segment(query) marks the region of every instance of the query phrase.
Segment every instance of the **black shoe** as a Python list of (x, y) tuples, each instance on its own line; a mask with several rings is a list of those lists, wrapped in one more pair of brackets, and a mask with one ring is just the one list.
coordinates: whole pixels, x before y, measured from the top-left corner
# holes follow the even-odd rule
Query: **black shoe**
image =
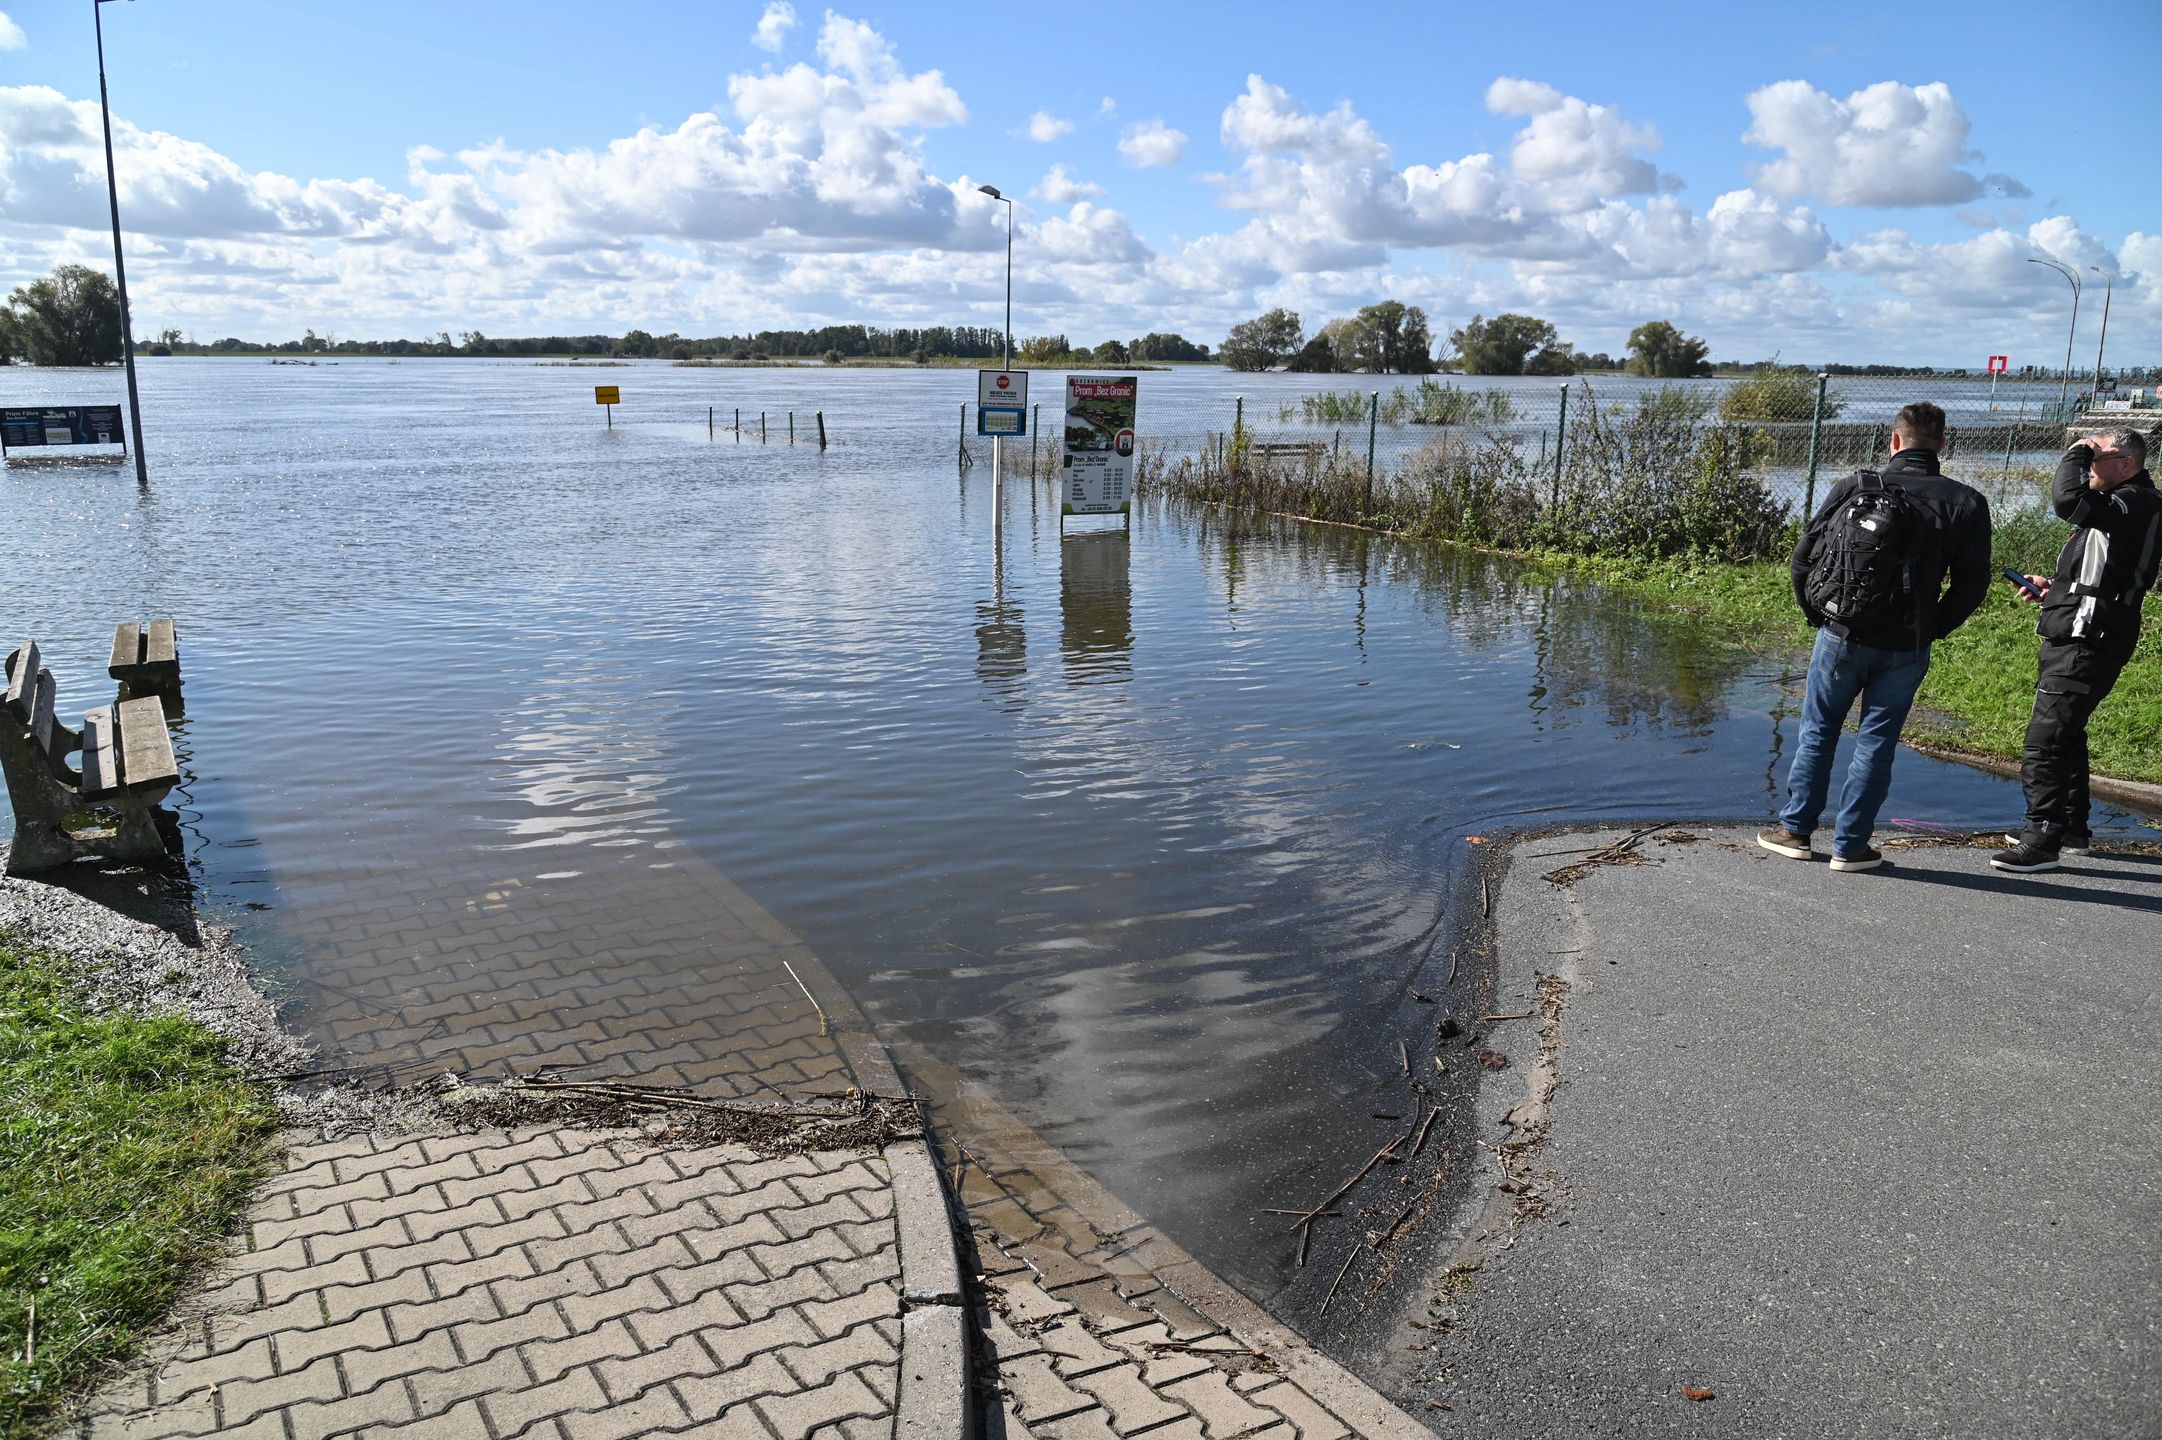
[(1860, 853), (1850, 856), (1834, 853), (1830, 862), (1830, 868), (1836, 871), (1861, 871), (1876, 868), (1884, 863), (1884, 857), (1878, 849), (1865, 847)]
[(2056, 870), (2060, 863), (2060, 852), (2056, 849), (2023, 841), (1993, 855), (1990, 863), (1996, 869), (2017, 873), (2031, 873)]
[[(2091, 855), (2093, 848), (2093, 838), (2091, 834), (2067, 834), (2062, 837), (2058, 848), (2060, 855), (2083, 856)], [(2006, 844), (2016, 847), (2023, 842), (2022, 832), (2008, 832), (2005, 836)]]
[(1790, 858), (1807, 861), (1815, 858), (1810, 837), (1792, 833), (1781, 826), (1775, 826), (1759, 833), (1757, 843), (1762, 847)]

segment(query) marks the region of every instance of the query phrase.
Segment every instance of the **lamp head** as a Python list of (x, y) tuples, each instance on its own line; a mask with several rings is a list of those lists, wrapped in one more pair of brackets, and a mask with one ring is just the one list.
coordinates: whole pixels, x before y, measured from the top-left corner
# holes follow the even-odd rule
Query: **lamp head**
[(996, 200), (1004, 200), (1001, 192), (994, 186), (984, 184), (977, 187), (980, 192)]

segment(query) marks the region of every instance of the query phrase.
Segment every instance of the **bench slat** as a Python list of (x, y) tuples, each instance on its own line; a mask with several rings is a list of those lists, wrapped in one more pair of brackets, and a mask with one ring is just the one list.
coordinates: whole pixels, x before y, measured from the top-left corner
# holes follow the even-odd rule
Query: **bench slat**
[(121, 672), (135, 666), (141, 662), (142, 646), (142, 627), (136, 622), (125, 622), (116, 626), (108, 669), (113, 678), (120, 678)]
[(171, 786), (179, 777), (161, 702), (156, 696), (120, 701), (117, 707), (122, 784), (132, 792)]
[(80, 791), (85, 798), (93, 798), (118, 790), (121, 784), (119, 755), (115, 742), (115, 728), (111, 707), (99, 707), (85, 713), (82, 737), (81, 778)]
[(169, 668), (177, 665), (176, 637), (173, 622), (169, 617), (151, 621), (142, 651), (142, 663), (149, 667)]
[(10, 668), (5, 702), (24, 722), (31, 718), (31, 705), (35, 692), (35, 678), (41, 670), (41, 655), (36, 641), (27, 641), (9, 657)]
[(56, 684), (50, 671), (41, 668), (37, 674), (29, 718), (29, 727), (36, 746), (51, 759), (55, 726)]

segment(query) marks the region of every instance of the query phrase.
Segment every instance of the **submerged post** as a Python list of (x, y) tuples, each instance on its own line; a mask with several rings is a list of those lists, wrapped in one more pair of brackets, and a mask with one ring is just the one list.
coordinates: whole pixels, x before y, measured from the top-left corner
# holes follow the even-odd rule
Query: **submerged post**
[(788, 442), (792, 447), (796, 442), (795, 424), (793, 412), (788, 412)]
[(1371, 394), (1370, 404), (1369, 447), (1366, 465), (1365, 488), (1365, 513), (1370, 516), (1373, 511), (1372, 497), (1378, 425), (1379, 390)]
[(766, 412), (759, 412), (760, 439), (762, 444), (767, 443), (768, 439)]
[(1829, 372), (1819, 372), (1817, 382), (1811, 426), (1803, 519), (1805, 524), (1815, 516), (1814, 498), (1819, 466), (1821, 431)]
[(1038, 473), (1038, 429), (1040, 425), (1040, 402), (1032, 407), (1030, 432), (1031, 446), (1030, 466), (1029, 473), (1032, 485)]
[(822, 411), (816, 413), (819, 451), (824, 452), (827, 447), (827, 440)]
[(709, 440), (713, 438), (715, 431), (715, 408), (709, 405)]

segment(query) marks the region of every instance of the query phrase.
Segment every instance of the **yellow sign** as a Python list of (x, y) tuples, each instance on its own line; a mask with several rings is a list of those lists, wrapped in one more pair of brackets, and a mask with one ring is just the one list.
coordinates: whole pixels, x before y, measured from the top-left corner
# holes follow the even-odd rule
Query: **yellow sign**
[(619, 387), (613, 385), (595, 386), (595, 399), (597, 404), (609, 405), (620, 404)]

